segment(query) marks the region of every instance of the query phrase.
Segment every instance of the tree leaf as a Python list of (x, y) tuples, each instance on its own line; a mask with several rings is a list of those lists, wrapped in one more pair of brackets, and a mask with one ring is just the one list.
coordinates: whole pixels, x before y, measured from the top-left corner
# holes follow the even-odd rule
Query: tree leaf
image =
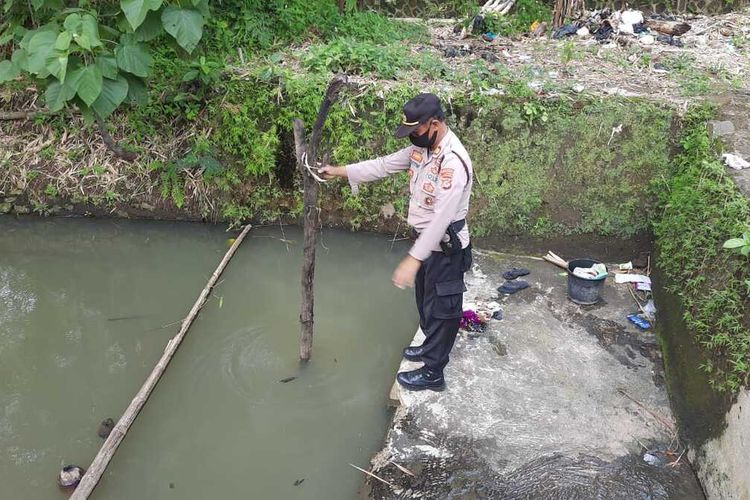
[(69, 48), (72, 37), (71, 33), (68, 31), (62, 31), (58, 36), (55, 43), (55, 49), (62, 51), (64, 51)]
[(162, 4), (162, 0), (120, 0), (120, 6), (128, 21), (133, 30), (136, 30), (144, 21), (149, 10), (158, 10)]
[(14, 65), (19, 69), (28, 71), (28, 59), (25, 50), (21, 49), (16, 49), (11, 56), (11, 60)]
[(744, 256), (750, 256), (750, 245), (745, 245), (747, 246), (743, 246), (740, 250), (740, 253)]
[(116, 80), (104, 79), (101, 93), (95, 102), (91, 106), (94, 111), (101, 117), (105, 117), (112, 113), (124, 100), (128, 92), (128, 81), (122, 75), (118, 75)]
[(730, 239), (726, 241), (723, 245), (723, 248), (732, 249), (741, 247), (745, 244), (745, 240), (741, 238), (733, 238), (735, 239)]
[(204, 21), (203, 15), (199, 11), (192, 9), (183, 9), (172, 6), (168, 6), (164, 10), (161, 17), (165, 30), (172, 35), (180, 46), (190, 53), (194, 50), (201, 38)]
[(58, 33), (54, 31), (46, 29), (35, 32), (29, 42), (27, 52), (28, 59), (27, 62), (28, 71), (43, 78), (50, 74), (46, 69), (47, 60), (54, 48)]
[(164, 32), (162, 25), (160, 14), (154, 11), (150, 11), (143, 22), (134, 33), (134, 37), (136, 41), (141, 41), (145, 42), (153, 39), (160, 35)]
[(140, 78), (129, 74), (124, 74), (125, 77), (128, 82), (128, 92), (127, 97), (128, 101), (136, 104), (142, 106), (148, 103), (148, 91), (146, 86)]
[(88, 39), (90, 47), (97, 47), (103, 45), (99, 38), (98, 25), (97, 20), (93, 16), (89, 14), (84, 14), (81, 19), (82, 19), (81, 32), (81, 36), (84, 36)]
[(103, 77), (111, 79), (116, 79), (119, 71), (117, 65), (115, 58), (111, 56), (100, 55), (95, 57), (95, 63), (99, 68), (101, 72)]
[(149, 76), (152, 58), (148, 52), (144, 49), (142, 44), (126, 44), (118, 46), (115, 50), (115, 55), (118, 66), (122, 69), (137, 76), (144, 77)]
[(62, 109), (66, 102), (72, 99), (75, 95), (75, 90), (68, 83), (62, 84), (58, 81), (53, 81), (47, 88), (45, 94), (45, 99), (51, 112), (56, 112)]
[(61, 82), (65, 82), (66, 73), (68, 62), (68, 52), (54, 51), (47, 60), (45, 67), (47, 71)]
[(98, 66), (93, 64), (81, 68), (71, 73), (70, 78), (71, 78), (70, 85), (76, 89), (77, 94), (86, 105), (90, 106), (96, 101), (103, 89), (103, 82), (102, 73)]
[(20, 68), (10, 60), (4, 60), (0, 62), (0, 84), (14, 79), (20, 74)]
[(64, 28), (72, 34), (81, 32), (82, 24), (82, 19), (79, 13), (70, 13), (66, 18), (63, 24)]

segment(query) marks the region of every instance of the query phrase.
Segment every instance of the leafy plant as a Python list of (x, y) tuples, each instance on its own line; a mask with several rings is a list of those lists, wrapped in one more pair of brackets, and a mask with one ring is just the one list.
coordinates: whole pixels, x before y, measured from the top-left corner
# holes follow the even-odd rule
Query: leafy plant
[(0, 61), (0, 84), (24, 74), (33, 77), (45, 91), (45, 100), (51, 112), (59, 111), (69, 103), (75, 104), (87, 118), (108, 116), (124, 102), (144, 103), (148, 97), (144, 79), (150, 76), (153, 61), (151, 51), (146, 43), (166, 33), (187, 53), (192, 53), (202, 37), (203, 26), (209, 15), (208, 0), (188, 0), (183, 7), (181, 3), (168, 4), (161, 0), (132, 0), (108, 1), (96, 4), (81, 0), (74, 6), (64, 6), (60, 0), (35, 0), (28, 3), (15, 0), (7, 0), (3, 9), (9, 20), (0, 40), (12, 50), (11, 58)]
[(740, 238), (736, 238), (730, 239), (724, 242), (723, 248), (736, 250), (738, 252), (742, 255), (746, 257), (750, 256), (750, 232), (744, 232)]

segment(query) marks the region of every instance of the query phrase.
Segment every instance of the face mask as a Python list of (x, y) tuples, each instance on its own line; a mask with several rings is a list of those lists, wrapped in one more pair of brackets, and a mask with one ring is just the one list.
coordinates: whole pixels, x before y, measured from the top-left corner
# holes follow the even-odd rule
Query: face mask
[(434, 146), (438, 134), (437, 130), (433, 133), (431, 138), (429, 134), (430, 130), (429, 129), (422, 134), (417, 136), (410, 134), (409, 138), (412, 144), (418, 147), (430, 148)]

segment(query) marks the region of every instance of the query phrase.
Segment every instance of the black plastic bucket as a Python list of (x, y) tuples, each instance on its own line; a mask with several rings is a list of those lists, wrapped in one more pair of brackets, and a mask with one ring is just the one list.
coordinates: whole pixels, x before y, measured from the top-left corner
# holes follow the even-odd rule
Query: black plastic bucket
[(575, 303), (583, 305), (592, 305), (597, 303), (600, 299), (600, 293), (604, 283), (606, 276), (596, 279), (586, 279), (573, 275), (573, 270), (579, 267), (588, 268), (601, 262), (591, 259), (575, 259), (568, 262), (568, 296)]

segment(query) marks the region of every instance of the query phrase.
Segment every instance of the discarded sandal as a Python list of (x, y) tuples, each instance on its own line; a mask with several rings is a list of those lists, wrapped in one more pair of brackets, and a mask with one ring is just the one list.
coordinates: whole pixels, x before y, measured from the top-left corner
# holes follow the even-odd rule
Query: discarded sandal
[(510, 295), (529, 287), (529, 283), (523, 280), (514, 280), (512, 281), (507, 281), (501, 286), (497, 290), (501, 293)]
[(529, 270), (525, 268), (512, 268), (511, 270), (507, 271), (502, 275), (504, 279), (509, 280), (515, 280), (516, 278), (530, 274)]

